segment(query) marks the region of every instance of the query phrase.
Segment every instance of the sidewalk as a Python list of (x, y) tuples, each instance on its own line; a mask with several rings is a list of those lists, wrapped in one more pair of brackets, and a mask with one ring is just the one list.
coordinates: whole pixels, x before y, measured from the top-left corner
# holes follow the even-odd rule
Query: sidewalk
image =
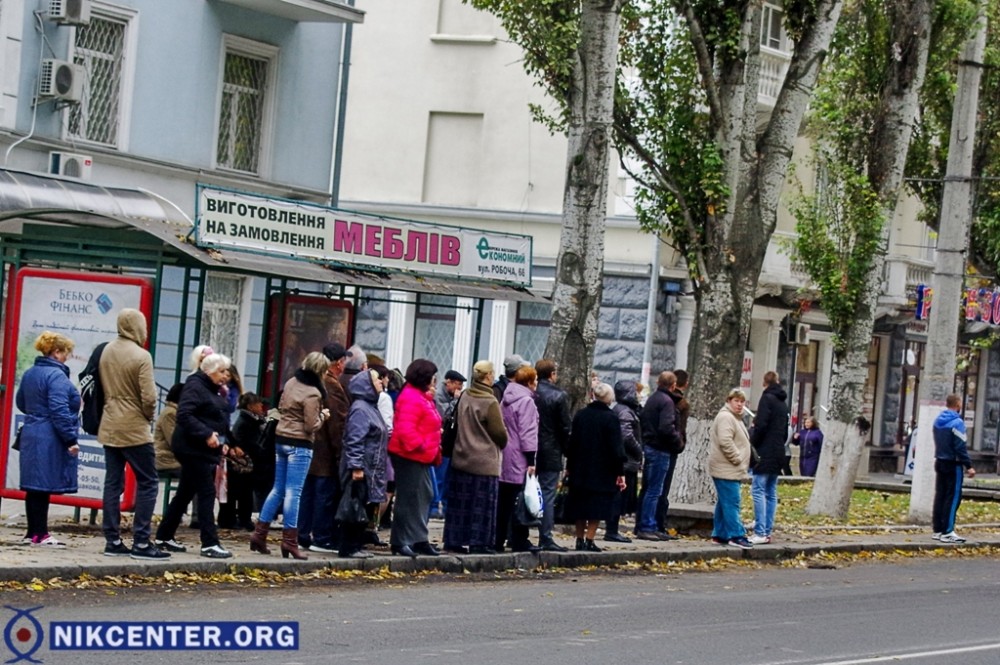
[[(565, 553), (504, 553), (493, 555), (445, 555), (412, 559), (390, 555), (387, 547), (370, 549), (376, 556), (368, 560), (341, 559), (334, 554), (309, 553), (307, 562), (281, 558), (278, 546), (280, 529), (271, 530), (272, 556), (250, 552), (247, 531), (220, 530), (221, 542), (235, 555), (229, 560), (212, 560), (199, 556), (199, 532), (182, 525), (176, 538), (190, 549), (163, 561), (145, 561), (103, 555), (104, 539), (99, 526), (87, 524), (87, 510), (80, 524), (71, 521), (72, 509), (53, 505), (50, 524), (53, 535), (68, 545), (65, 550), (43, 550), (20, 542), (24, 532), (23, 503), (4, 499), (0, 530), (0, 580), (26, 582), (36, 578), (72, 580), (85, 573), (92, 577), (135, 575), (158, 576), (167, 571), (177, 572), (224, 573), (233, 569), (254, 568), (286, 573), (306, 573), (323, 568), (377, 570), (387, 566), (393, 573), (432, 570), (454, 573), (530, 569), (540, 566), (566, 568), (652, 562), (705, 560), (722, 557), (756, 560), (787, 559), (821, 552), (914, 551), (963, 546), (947, 545), (931, 539), (929, 527), (802, 528), (787, 532), (781, 530), (780, 517), (773, 543), (746, 550), (711, 543), (708, 533), (681, 536), (679, 540), (665, 542), (635, 541), (629, 545), (602, 541), (603, 530), (599, 530), (596, 542), (603, 552), (575, 552), (572, 527), (557, 527), (557, 542), (571, 549)], [(960, 521), (958, 532), (969, 540), (964, 547), (987, 545), (1000, 547), (1000, 524), (963, 526)], [(443, 520), (430, 520), (430, 541), (441, 544)], [(897, 491), (905, 488), (890, 476), (872, 479), (882, 487), (893, 485)], [(631, 522), (623, 521), (622, 532), (631, 535)], [(382, 530), (379, 537), (388, 541), (388, 531)], [(131, 533), (125, 533), (124, 541), (131, 545)]]

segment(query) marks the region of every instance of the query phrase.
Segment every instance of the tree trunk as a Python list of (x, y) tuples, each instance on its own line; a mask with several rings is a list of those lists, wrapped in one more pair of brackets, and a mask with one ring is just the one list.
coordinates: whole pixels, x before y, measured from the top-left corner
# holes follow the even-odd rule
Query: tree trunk
[[(873, 262), (866, 280), (866, 288), (853, 317), (844, 330), (838, 332), (844, 343), (842, 351), (835, 353), (831, 389), (831, 403), (817, 475), (807, 512), (841, 518), (846, 517), (863, 446), (867, 437), (855, 424), (863, 402), (863, 389), (867, 371), (867, 356), (873, 330), (884, 265), (884, 252), (879, 252)], [(884, 248), (888, 244), (891, 225), (899, 195), (914, 122), (918, 109), (919, 94), (924, 81), (931, 34), (931, 6), (929, 0), (899, 0), (894, 8), (894, 57), (889, 56), (888, 80), (883, 92), (880, 110), (867, 157), (869, 181), (879, 197), (885, 222), (882, 240)]]
[(605, 225), (609, 171), (609, 144), (612, 121), (622, 0), (585, 0), (581, 6), (580, 41), (574, 66), (574, 84), (568, 98), (569, 118), (567, 170), (560, 242), (553, 297), (552, 323), (544, 355), (557, 361), (560, 368), (560, 385), (569, 393), (574, 411), (586, 402), (597, 335), (603, 280)]

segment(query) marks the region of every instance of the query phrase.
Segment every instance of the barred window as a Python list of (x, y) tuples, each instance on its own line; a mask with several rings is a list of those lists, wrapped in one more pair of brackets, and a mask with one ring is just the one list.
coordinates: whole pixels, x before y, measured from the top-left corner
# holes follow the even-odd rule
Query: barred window
[(418, 294), (415, 321), (413, 358), (426, 358), (435, 363), (439, 369), (439, 380), (443, 377), (444, 371), (451, 368), (454, 351), (454, 342), (456, 322), (455, 307), (457, 301), (455, 297), (426, 294)]
[(224, 354), (235, 360), (237, 356), (240, 327), (240, 317), (244, 280), (240, 277), (216, 273), (208, 273), (205, 285), (202, 312), (200, 343), (208, 344), (216, 351)]
[(550, 328), (552, 324), (551, 313), (551, 305), (546, 303), (526, 302), (518, 302), (515, 336), (514, 351), (523, 357), (535, 361), (543, 358)]
[(218, 167), (251, 173), (259, 173), (267, 129), (268, 98), (272, 88), (270, 79), (277, 50), (230, 37), (227, 41), (223, 73), (216, 160)]
[(119, 148), (122, 96), (122, 87), (128, 25), (128, 19), (106, 16), (93, 16), (89, 24), (76, 28), (73, 56), (73, 61), (86, 71), (81, 102), (69, 108), (67, 134), (72, 138)]

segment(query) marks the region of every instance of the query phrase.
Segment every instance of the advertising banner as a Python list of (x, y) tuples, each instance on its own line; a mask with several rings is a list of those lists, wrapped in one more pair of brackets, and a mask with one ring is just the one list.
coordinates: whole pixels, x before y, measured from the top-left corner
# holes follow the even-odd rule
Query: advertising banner
[[(33, 343), (45, 329), (62, 334), (72, 339), (76, 346), (67, 361), (71, 379), (75, 385), (94, 348), (101, 343), (113, 340), (117, 335), (117, 315), (125, 307), (137, 308), (150, 318), (153, 287), (147, 279), (107, 275), (23, 268), (17, 271), (8, 301), (8, 313), (5, 323), (5, 348), (3, 375), (6, 388), (3, 405), (6, 425), (2, 430), (3, 443), (0, 453), (0, 473), (3, 479), (0, 497), (24, 498), (19, 488), (20, 469), (18, 452), (9, 448), (17, 428), (23, 420), (23, 414), (17, 409), (14, 398), (24, 372), (32, 366), (38, 354)], [(103, 448), (94, 437), (79, 431), (78, 494), (51, 497), (54, 503), (93, 508), (101, 508), (105, 472)], [(134, 481), (129, 471), (123, 509), (130, 509), (133, 503)]]
[(368, 266), (526, 286), (531, 286), (532, 240), (530, 236), (486, 231), (365, 215), (297, 201), (272, 198), (198, 185), (195, 223), (196, 241), (199, 246), (226, 248), (345, 265)]

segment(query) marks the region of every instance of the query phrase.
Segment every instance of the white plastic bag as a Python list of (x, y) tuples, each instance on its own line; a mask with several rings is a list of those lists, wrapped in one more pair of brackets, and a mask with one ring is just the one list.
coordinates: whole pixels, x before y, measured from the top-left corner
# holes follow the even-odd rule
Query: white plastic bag
[(525, 507), (532, 517), (541, 518), (543, 513), (544, 507), (543, 497), (538, 479), (536, 475), (527, 475), (523, 494)]

